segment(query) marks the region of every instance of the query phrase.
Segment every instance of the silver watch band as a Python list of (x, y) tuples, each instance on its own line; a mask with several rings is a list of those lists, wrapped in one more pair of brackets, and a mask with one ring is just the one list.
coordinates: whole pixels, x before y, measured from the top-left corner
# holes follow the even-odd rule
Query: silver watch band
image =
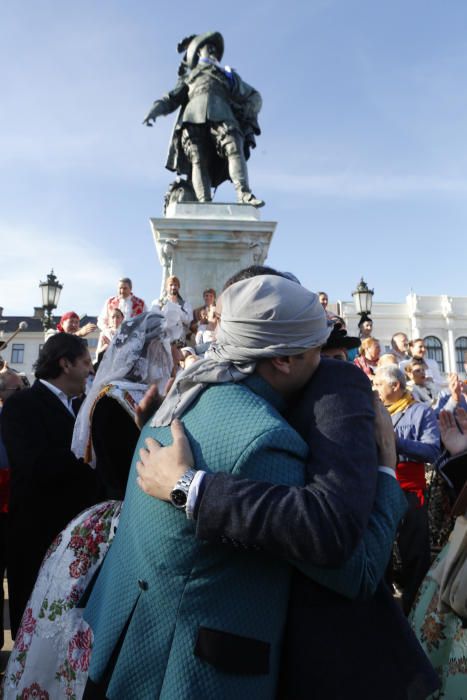
[(179, 479), (172, 490), (170, 496), (170, 501), (175, 508), (186, 510), (187, 499), (190, 485), (196, 473), (195, 470), (190, 468)]

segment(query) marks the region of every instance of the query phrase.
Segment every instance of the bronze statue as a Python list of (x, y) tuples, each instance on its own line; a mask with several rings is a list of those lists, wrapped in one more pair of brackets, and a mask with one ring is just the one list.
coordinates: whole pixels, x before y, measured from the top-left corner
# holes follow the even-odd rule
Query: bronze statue
[(224, 52), (223, 36), (218, 32), (208, 32), (204, 34), (187, 37), (178, 46), (179, 53), (186, 52), (179, 69), (179, 79), (174, 89), (161, 99), (155, 102), (142, 123), (151, 127), (158, 116), (166, 115), (180, 108), (170, 145), (166, 167), (180, 175), (187, 175), (187, 186), (192, 188), (198, 202), (208, 202), (212, 200), (211, 190), (228, 178), (232, 181), (236, 190), (238, 202), (260, 207), (265, 204), (250, 191), (246, 161), (252, 148), (256, 147), (255, 136), (261, 134), (257, 119), (262, 103), (260, 94), (252, 87), (243, 81), (236, 72), (227, 66), (223, 67), (219, 64)]

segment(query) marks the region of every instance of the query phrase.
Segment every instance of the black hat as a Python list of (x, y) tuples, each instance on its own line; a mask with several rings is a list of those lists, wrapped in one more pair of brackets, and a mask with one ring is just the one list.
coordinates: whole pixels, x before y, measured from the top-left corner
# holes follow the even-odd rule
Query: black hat
[(329, 336), (325, 344), (322, 348), (322, 350), (341, 348), (348, 350), (356, 348), (360, 346), (361, 342), (359, 338), (347, 335), (347, 331), (342, 328), (340, 323), (336, 323)]
[(368, 313), (364, 313), (360, 314), (360, 319), (358, 323), (359, 328), (364, 322), (368, 321), (372, 323), (373, 323), (373, 321), (371, 317), (370, 317)]

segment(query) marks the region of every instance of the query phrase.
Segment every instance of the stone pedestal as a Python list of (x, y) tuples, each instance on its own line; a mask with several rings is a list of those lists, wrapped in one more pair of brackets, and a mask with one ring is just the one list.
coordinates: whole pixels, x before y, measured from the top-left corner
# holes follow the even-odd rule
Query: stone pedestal
[(248, 205), (212, 203), (174, 203), (169, 206), (165, 217), (150, 220), (158, 256), (163, 269), (161, 295), (164, 289), (167, 277), (173, 274), (181, 279), (181, 295), (191, 302), (194, 307), (202, 305), (203, 301), (202, 293), (204, 289), (212, 287), (219, 293), (227, 279), (237, 271), (250, 265), (264, 263), (277, 222), (262, 222), (258, 210)]

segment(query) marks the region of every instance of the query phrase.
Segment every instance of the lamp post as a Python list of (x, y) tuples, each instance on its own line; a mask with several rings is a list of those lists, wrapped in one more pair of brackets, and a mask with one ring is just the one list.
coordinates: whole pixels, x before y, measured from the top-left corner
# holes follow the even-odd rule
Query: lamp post
[(360, 282), (352, 293), (357, 314), (361, 316), (366, 314), (370, 314), (372, 306), (372, 300), (374, 293), (373, 289), (369, 289), (367, 284), (362, 277)]
[(47, 276), (47, 282), (40, 282), (39, 287), (41, 288), (42, 296), (42, 306), (44, 310), (44, 315), (42, 321), (44, 330), (49, 330), (52, 326), (52, 312), (58, 305), (60, 295), (63, 285), (59, 282), (52, 269), (51, 272)]

